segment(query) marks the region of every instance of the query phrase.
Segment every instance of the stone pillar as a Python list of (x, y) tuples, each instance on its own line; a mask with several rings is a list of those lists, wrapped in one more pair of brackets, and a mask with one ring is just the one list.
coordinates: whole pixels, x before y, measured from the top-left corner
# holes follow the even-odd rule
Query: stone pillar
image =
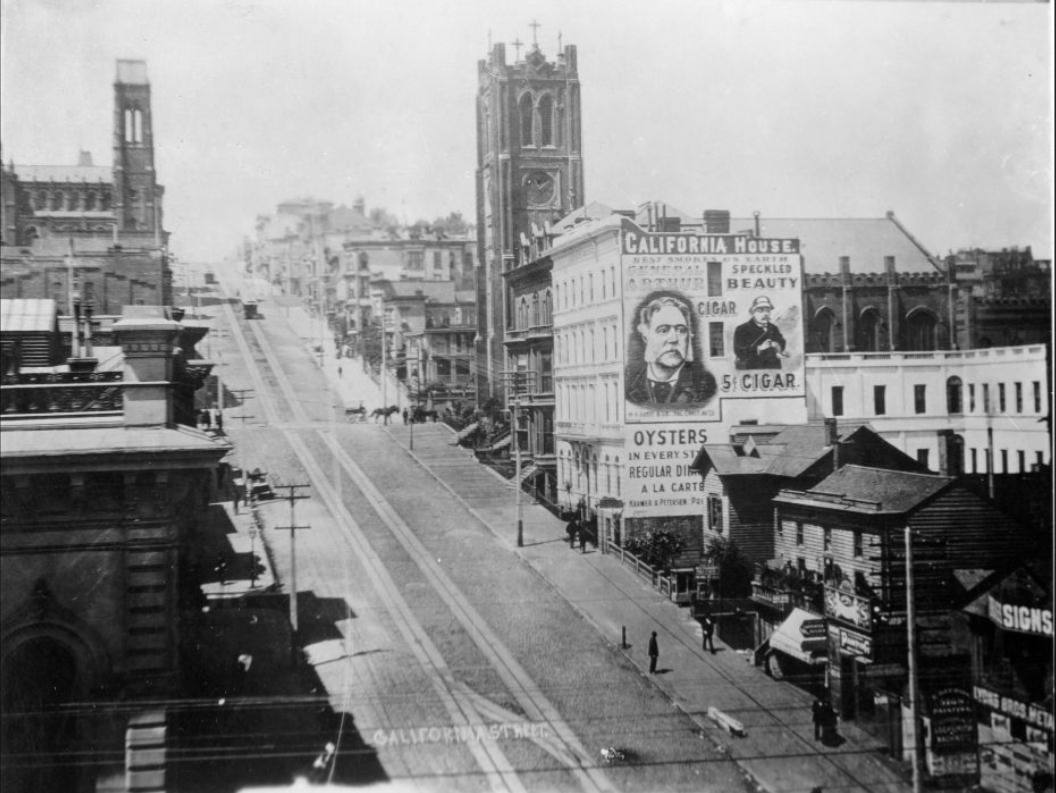
[(884, 256), (884, 269), (888, 292), (887, 309), (888, 341), (888, 350), (893, 351), (898, 349), (901, 329), (898, 294), (899, 290), (894, 256)]
[(849, 256), (840, 256), (839, 261), (841, 284), (841, 313), (842, 335), (842, 351), (848, 352), (855, 350), (855, 308), (853, 304), (853, 290)]

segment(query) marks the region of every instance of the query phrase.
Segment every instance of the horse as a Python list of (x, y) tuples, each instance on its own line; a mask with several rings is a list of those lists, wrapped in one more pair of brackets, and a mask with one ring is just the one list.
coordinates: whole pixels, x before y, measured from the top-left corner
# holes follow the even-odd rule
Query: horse
[(377, 408), (372, 411), (370, 415), (376, 422), (379, 417), (383, 418), (385, 424), (389, 424), (389, 417), (394, 414), (399, 412), (398, 406), (393, 405), (385, 408)]

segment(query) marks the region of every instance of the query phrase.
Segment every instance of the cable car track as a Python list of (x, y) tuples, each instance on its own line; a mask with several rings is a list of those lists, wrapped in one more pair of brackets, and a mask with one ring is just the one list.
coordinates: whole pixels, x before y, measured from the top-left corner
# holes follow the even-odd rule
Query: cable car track
[[(470, 640), (482, 652), (508, 689), (509, 693), (530, 720), (547, 724), (552, 734), (535, 741), (575, 778), (584, 792), (609, 793), (616, 790), (557, 710), (434, 559), (410, 528), (335, 439), (328, 422), (309, 418), (257, 321), (242, 319), (225, 303), (225, 313), (258, 391), (257, 398), (268, 424), (282, 431), (329, 511), (342, 528), (341, 535), (367, 568), (372, 582), (393, 609), (396, 622), (455, 724), (486, 724), (480, 703), (467, 694), (464, 684), (459, 683), (407, 604), (382, 562), (356, 524), (343, 499), (324, 474), (322, 466), (298, 432), (311, 428), (331, 451), (345, 475), (350, 478), (441, 599), (453, 613)], [(524, 791), (516, 772), (494, 739), (468, 745), (495, 790)]]

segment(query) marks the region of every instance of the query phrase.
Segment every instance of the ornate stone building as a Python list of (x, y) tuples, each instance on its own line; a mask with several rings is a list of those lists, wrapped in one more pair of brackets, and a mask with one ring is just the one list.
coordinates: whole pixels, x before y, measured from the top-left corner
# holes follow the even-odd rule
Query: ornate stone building
[[(4, 300), (0, 302), (4, 367), (0, 404), (0, 472), (4, 496), (0, 505), (0, 643), (2, 654), (3, 759), (0, 769), (4, 790), (93, 791), (104, 776), (124, 773), (125, 729), (147, 705), (180, 692), (180, 651), (184, 630), (197, 615), (202, 526), (215, 485), (215, 470), (231, 445), (179, 421), (192, 415), (193, 393), (209, 371), (205, 361), (189, 360), (198, 334), (181, 326), (169, 309), (153, 306), (128, 307), (112, 329), (118, 347), (83, 347), (67, 364), (59, 341), (48, 340), (59, 332), (55, 305), (50, 300)], [(65, 756), (80, 758), (75, 762), (59, 762)]]
[(2, 204), (2, 247), (0, 251), (0, 285), (8, 298), (54, 299), (65, 311), (75, 293), (98, 314), (118, 315), (126, 304), (171, 305), (172, 287), (167, 246), (168, 234), (163, 227), (163, 187), (157, 183), (150, 86), (144, 61), (118, 59), (114, 90), (113, 166), (95, 166), (90, 152), (81, 151), (76, 165), (20, 165), (12, 162), (0, 169)]
[(477, 125), (478, 155), (477, 182), (478, 270), (477, 288), (479, 305), (477, 351), (478, 401), (502, 395), (505, 364), (504, 333), (510, 310), (502, 274), (529, 257), (533, 242), (548, 233), (548, 226), (584, 203), (580, 89), (576, 46), (566, 45), (553, 62), (547, 60), (536, 42), (521, 59), (519, 42), (515, 42), (515, 63), (506, 62), (506, 45), (498, 43), (478, 66)]

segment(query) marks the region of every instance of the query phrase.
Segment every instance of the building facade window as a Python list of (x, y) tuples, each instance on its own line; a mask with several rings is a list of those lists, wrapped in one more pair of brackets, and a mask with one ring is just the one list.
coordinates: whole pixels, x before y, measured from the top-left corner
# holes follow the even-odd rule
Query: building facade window
[(859, 532), (855, 531), (853, 534), (853, 556), (856, 558), (861, 558), (864, 554), (864, 546), (863, 535)]
[(721, 296), (722, 292), (722, 264), (719, 262), (708, 262), (706, 266), (707, 268), (707, 293), (709, 297)]
[(982, 410), (984, 414), (990, 414), (990, 395), (989, 384), (984, 383), (982, 386)]
[(835, 315), (829, 308), (822, 308), (815, 315), (810, 326), (811, 342), (817, 352), (825, 353), (834, 351), (837, 345), (836, 332), (836, 320)]
[(552, 146), (554, 142), (553, 111), (553, 100), (549, 94), (545, 94), (539, 99), (538, 109), (540, 124), (540, 142), (542, 146)]
[(1015, 413), (1023, 413), (1023, 388), (1021, 382), (1016, 382), (1014, 385)]
[(926, 411), (926, 385), (914, 385), (914, 409), (916, 414), (924, 414)]
[(709, 528), (712, 532), (719, 533), (723, 533), (723, 505), (721, 497), (714, 495), (708, 495), (708, 510)]
[(947, 412), (950, 414), (960, 414), (963, 412), (962, 395), (962, 382), (959, 377), (953, 376), (948, 379), (946, 384), (947, 404)]
[(841, 416), (844, 414), (843, 393), (843, 386), (833, 386), (831, 389), (832, 413), (833, 416)]
[(876, 385), (873, 390), (874, 410), (874, 414), (878, 416), (886, 415), (886, 386), (882, 385)]
[(1027, 473), (1026, 462), (1026, 454), (1024, 450), (1017, 450), (1018, 473)]
[(823, 549), (826, 554), (832, 551), (832, 528), (826, 527), (823, 531)]
[(969, 412), (974, 413), (976, 408), (975, 384), (969, 384), (968, 387)]
[(1001, 459), (1001, 472), (1006, 474), (1010, 472), (1009, 468), (1008, 451), (1007, 449), (1003, 449), (1000, 451)]
[(916, 453), (916, 458), (919, 463), (926, 468), (929, 468), (929, 449), (918, 449)]
[(910, 315), (907, 322), (907, 332), (908, 350), (927, 351), (935, 350), (937, 346), (936, 339), (936, 330), (937, 324), (935, 316), (927, 311), (921, 310)]
[(880, 314), (875, 308), (869, 308), (862, 312), (856, 330), (856, 342), (858, 350), (868, 352), (874, 352), (880, 349), (881, 342), (880, 335), (882, 326)]
[(998, 412), (1002, 413), (1006, 413), (1006, 387), (1004, 383), (1000, 383), (998, 386)]
[(724, 340), (724, 326), (722, 322), (709, 322), (709, 356), (721, 358), (725, 357)]
[(1041, 382), (1037, 381), (1033, 381), (1033, 392), (1034, 412), (1040, 414), (1042, 411)]
[(521, 98), (519, 102), (520, 128), (521, 146), (529, 147), (533, 146), (533, 125), (534, 107), (532, 97), (529, 93), (525, 93)]
[(970, 450), (970, 456), (972, 473), (979, 473), (977, 455), (977, 450), (974, 446)]
[(804, 543), (804, 526), (802, 521), (796, 521), (795, 528), (796, 526), (796, 535), (795, 540), (797, 546), (802, 546)]

